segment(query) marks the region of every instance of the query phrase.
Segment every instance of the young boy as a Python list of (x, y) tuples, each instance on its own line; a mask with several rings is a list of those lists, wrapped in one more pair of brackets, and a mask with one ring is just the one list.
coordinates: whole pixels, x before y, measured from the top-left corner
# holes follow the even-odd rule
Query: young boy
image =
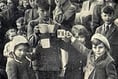
[(8, 79), (35, 79), (35, 76), (33, 71), (31, 67), (30, 69), (30, 62), (32, 62), (28, 60), (30, 59), (26, 56), (29, 55), (31, 51), (30, 48), (30, 47), (26, 38), (22, 36), (18, 35), (19, 36), (15, 36), (12, 41), (12, 43), (11, 41), (12, 47), (11, 48), (13, 57), (9, 59), (11, 60), (7, 61), (6, 67), (6, 71), (7, 73)]
[(87, 61), (85, 71), (84, 79), (117, 79), (117, 75), (114, 63), (114, 59), (110, 56), (110, 53), (109, 55), (111, 48), (110, 50), (110, 45), (107, 39), (107, 38), (102, 35), (98, 33), (97, 33), (93, 35), (91, 39), (92, 44), (92, 48), (91, 50), (87, 48), (78, 40), (74, 37), (72, 35), (71, 40), (72, 45), (78, 50), (78, 51), (86, 56), (87, 56)]
[(114, 23), (114, 9), (110, 6), (106, 6), (102, 8), (101, 13), (102, 20), (104, 21), (104, 24), (100, 26), (96, 29), (96, 33), (99, 33), (105, 36), (106, 36), (110, 43), (111, 47), (111, 55), (114, 59), (116, 63), (116, 67), (118, 71), (118, 53), (117, 55), (118, 47), (118, 40), (117, 42), (118, 38), (118, 28)]

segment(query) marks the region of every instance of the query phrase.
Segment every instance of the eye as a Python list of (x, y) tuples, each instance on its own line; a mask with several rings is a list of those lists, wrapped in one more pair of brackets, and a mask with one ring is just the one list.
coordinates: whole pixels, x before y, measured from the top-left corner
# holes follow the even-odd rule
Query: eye
[(105, 47), (103, 47), (103, 46), (99, 46), (100, 49)]

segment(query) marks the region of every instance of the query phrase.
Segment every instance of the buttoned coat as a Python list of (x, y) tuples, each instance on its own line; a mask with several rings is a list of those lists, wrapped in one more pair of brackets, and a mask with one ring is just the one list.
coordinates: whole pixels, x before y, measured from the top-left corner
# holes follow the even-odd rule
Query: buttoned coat
[(111, 55), (114, 59), (116, 63), (116, 67), (118, 67), (118, 62), (117, 64), (118, 60), (118, 52), (117, 54), (118, 48), (118, 41), (117, 43), (118, 37), (118, 27), (113, 23), (112, 23), (109, 29), (110, 30), (105, 31), (105, 24), (102, 25), (96, 29), (96, 33), (98, 33), (102, 34), (107, 37), (110, 43), (111, 47)]
[[(84, 75), (83, 69), (85, 66), (86, 60), (86, 56), (85, 56), (74, 48), (71, 44), (72, 43), (65, 43), (66, 45), (65, 51), (66, 50), (68, 54), (68, 61), (65, 67), (66, 67), (64, 78), (65, 79), (83, 79), (84, 78), (83, 73)], [(62, 47), (63, 49), (64, 44)]]
[(8, 78), (9, 79), (36, 79), (33, 71), (29, 66), (29, 61), (27, 60), (23, 60), (23, 63), (20, 63), (15, 60), (16, 59), (10, 58), (9, 57), (9, 62), (8, 60), (6, 66), (6, 70)]
[(88, 49), (82, 44), (77, 40), (75, 40), (72, 44), (76, 49), (82, 53), (87, 56), (87, 62), (86, 66), (85, 71), (84, 79), (117, 79), (117, 75), (115, 67), (113, 58), (110, 56), (108, 52), (107, 52), (96, 60), (94, 60), (94, 55), (92, 51), (93, 50)]

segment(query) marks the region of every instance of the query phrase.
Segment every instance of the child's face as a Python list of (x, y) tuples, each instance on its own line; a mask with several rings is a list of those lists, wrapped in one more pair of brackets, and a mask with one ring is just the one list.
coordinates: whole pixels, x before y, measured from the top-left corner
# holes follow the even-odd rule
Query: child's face
[(39, 7), (38, 8), (38, 13), (40, 18), (45, 19), (48, 17), (48, 11), (45, 10)]
[(30, 6), (33, 8), (37, 5), (36, 0), (29, 0)]
[(40, 33), (39, 28), (39, 26), (35, 26), (34, 29), (34, 33)]
[(103, 43), (101, 43), (97, 45), (92, 44), (92, 49), (96, 57), (99, 57), (103, 55), (106, 51), (106, 49)]
[(0, 4), (0, 8), (2, 11), (7, 9), (7, 5), (6, 4), (1, 2)]
[(28, 0), (23, 0), (23, 7), (27, 7), (29, 4)]
[(9, 29), (9, 38), (11, 41), (16, 34), (16, 30), (15, 29), (11, 29), (10, 31)]
[(17, 29), (22, 29), (24, 26), (23, 27), (22, 23), (16, 23), (17, 27)]
[(9, 8), (13, 8), (13, 2), (11, 0), (7, 0), (7, 4)]
[(25, 57), (28, 51), (28, 47), (24, 45), (19, 45), (15, 50), (15, 54), (18, 58), (22, 58)]
[(113, 13), (111, 14), (107, 14), (103, 12), (102, 12), (101, 16), (104, 22), (108, 24), (110, 24), (113, 20)]
[(83, 44), (85, 44), (86, 37), (83, 35), (75, 35), (74, 37), (78, 39), (76, 40), (78, 40)]

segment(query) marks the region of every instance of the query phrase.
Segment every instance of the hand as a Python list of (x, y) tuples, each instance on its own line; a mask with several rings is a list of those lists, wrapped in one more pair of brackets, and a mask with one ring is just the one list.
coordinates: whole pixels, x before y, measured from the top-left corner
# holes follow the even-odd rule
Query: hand
[(59, 75), (59, 77), (64, 77), (65, 73), (65, 69), (64, 71), (63, 69)]
[(73, 36), (71, 32), (67, 31), (66, 30), (66, 34), (64, 38), (61, 39), (65, 42), (67, 42), (71, 41), (71, 39)]
[(70, 31), (66, 31), (66, 38), (70, 38), (74, 36), (72, 34)]

